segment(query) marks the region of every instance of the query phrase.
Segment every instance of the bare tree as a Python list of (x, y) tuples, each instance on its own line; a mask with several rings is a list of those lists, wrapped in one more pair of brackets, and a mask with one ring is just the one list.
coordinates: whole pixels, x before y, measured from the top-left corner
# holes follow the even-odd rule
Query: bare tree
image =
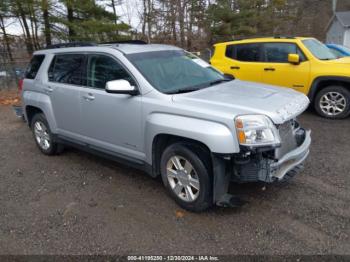
[(33, 53), (34, 49), (31, 37), (31, 35), (29, 27), (27, 20), (27, 11), (24, 9), (23, 2), (19, 0), (17, 0), (13, 3), (14, 13), (16, 14), (20, 21), (22, 26), (24, 35), (25, 37), (25, 41), (28, 53), (31, 54)]

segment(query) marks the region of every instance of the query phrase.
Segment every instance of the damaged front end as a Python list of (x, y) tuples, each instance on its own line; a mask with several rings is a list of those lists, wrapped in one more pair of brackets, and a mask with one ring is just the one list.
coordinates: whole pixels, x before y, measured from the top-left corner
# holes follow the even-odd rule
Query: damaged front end
[(214, 178), (214, 202), (220, 206), (236, 206), (237, 198), (227, 193), (230, 181), (241, 183), (256, 182), (261, 182), (270, 183), (283, 180), (288, 177), (294, 176), (302, 170), (302, 165), (309, 153), (309, 149), (311, 142), (311, 132), (302, 128), (297, 121), (293, 119), (275, 127), (277, 132), (276, 134), (278, 142), (268, 146), (261, 145), (257, 146), (241, 145), (240, 153), (231, 155), (220, 156), (218, 155), (213, 156)]

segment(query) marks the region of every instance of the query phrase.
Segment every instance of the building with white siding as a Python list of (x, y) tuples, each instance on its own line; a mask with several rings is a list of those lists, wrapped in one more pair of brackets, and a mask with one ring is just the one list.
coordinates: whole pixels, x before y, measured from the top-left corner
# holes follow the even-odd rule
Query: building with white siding
[(345, 11), (347, 12), (335, 12), (327, 28), (327, 43), (337, 44), (346, 46), (346, 47), (350, 48), (350, 11)]

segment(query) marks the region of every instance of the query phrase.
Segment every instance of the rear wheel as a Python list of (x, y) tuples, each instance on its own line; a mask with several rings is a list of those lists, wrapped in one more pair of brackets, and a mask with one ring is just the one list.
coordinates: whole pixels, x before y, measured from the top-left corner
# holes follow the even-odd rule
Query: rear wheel
[(55, 142), (47, 121), (45, 115), (41, 113), (34, 115), (31, 122), (31, 126), (33, 133), (34, 138), (37, 145), (41, 152), (47, 155), (52, 155), (57, 154), (62, 152), (63, 148), (63, 146)]
[(346, 87), (340, 86), (330, 86), (321, 90), (316, 96), (314, 104), (316, 110), (319, 115), (331, 119), (339, 119), (346, 118), (350, 113), (350, 91), (345, 88)]
[(211, 188), (210, 171), (204, 163), (206, 158), (200, 153), (196, 153), (188, 148), (183, 143), (176, 143), (167, 147), (163, 153), (161, 159), (161, 173), (163, 182), (171, 197), (183, 208), (190, 211), (197, 212), (203, 211), (212, 205), (211, 196)]

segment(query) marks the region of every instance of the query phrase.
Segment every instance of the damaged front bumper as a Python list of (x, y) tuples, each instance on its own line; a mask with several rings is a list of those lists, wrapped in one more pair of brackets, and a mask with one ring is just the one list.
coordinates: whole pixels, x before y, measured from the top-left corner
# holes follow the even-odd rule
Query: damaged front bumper
[(214, 155), (212, 158), (213, 162), (214, 184), (214, 203), (220, 206), (232, 206), (232, 199), (237, 199), (228, 193), (228, 188), (231, 181), (240, 183), (255, 182), (261, 182), (270, 183), (283, 180), (287, 176), (293, 176), (301, 171), (303, 163), (309, 154), (311, 142), (311, 131), (299, 127), (292, 130), (288, 137), (293, 139), (294, 146), (288, 140), (284, 147), (278, 148), (252, 149), (241, 150), (244, 151), (239, 154), (226, 156)]
[(282, 180), (285, 176), (289, 172), (294, 170), (303, 163), (309, 154), (309, 148), (311, 144), (311, 131), (309, 131), (311, 130), (305, 131), (305, 138), (303, 143), (298, 147), (292, 151), (286, 154), (280, 159), (276, 162), (271, 163), (270, 166), (270, 172), (269, 179), (265, 182), (272, 182), (278, 180)]
[(302, 169), (302, 164), (309, 154), (309, 150), (311, 143), (311, 132), (299, 127), (295, 129), (291, 128), (286, 134), (280, 146), (275, 148), (265, 148), (263, 149), (255, 148), (243, 150), (242, 154), (234, 155), (231, 160), (232, 170), (231, 180), (242, 183), (247, 182), (262, 182), (271, 183), (277, 181), (283, 180), (285, 176), (291, 173), (294, 175)]

